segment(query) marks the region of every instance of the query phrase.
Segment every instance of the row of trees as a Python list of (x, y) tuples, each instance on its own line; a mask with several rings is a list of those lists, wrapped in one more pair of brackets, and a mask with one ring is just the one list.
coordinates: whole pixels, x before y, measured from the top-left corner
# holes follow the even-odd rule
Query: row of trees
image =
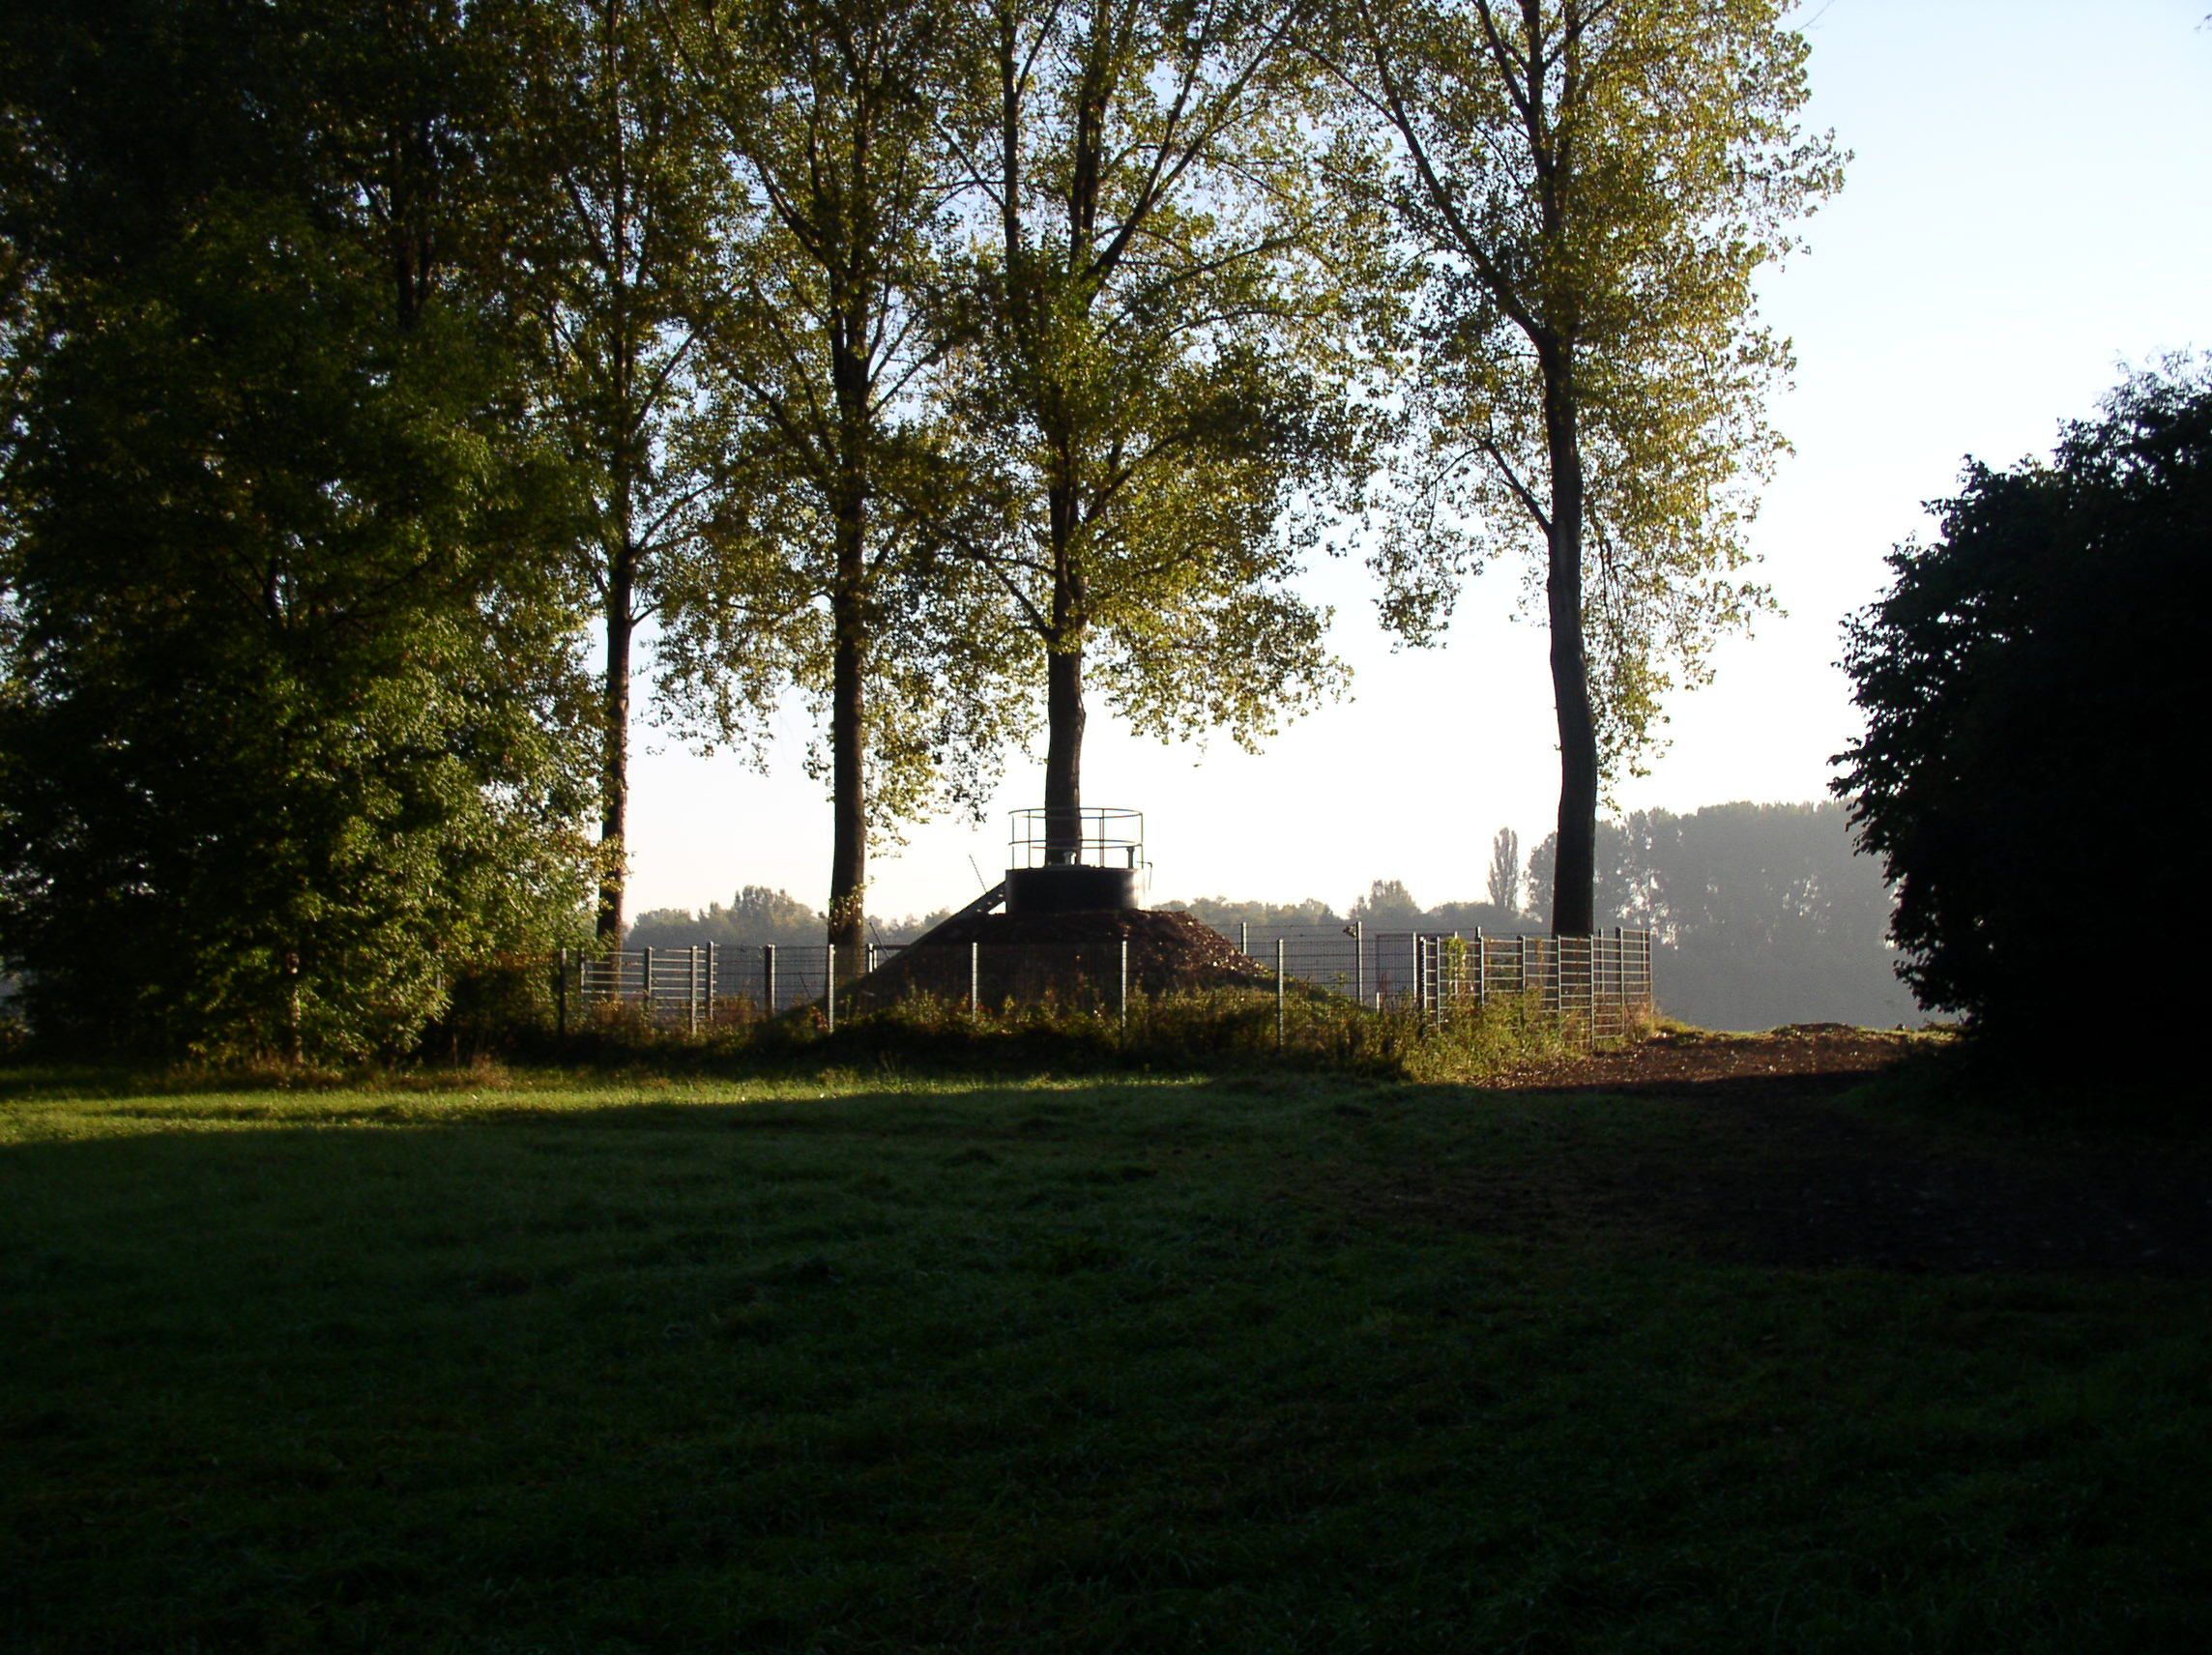
[(1344, 681), (1295, 576), (1329, 526), (1367, 521), (1392, 624), (1425, 640), (1487, 556), (1527, 547), (1550, 625), (1563, 771), (1553, 924), (1588, 930), (1598, 787), (1646, 747), (1660, 695), (1761, 597), (1741, 576), (1749, 492), (1776, 446), (1760, 407), (1788, 352), (1757, 324), (1749, 280), (1838, 174), (1831, 148), (1795, 131), (1805, 51), (1775, 0), (156, 0), (58, 8), (0, 6), (0, 850), (5, 945), (46, 988), (49, 1015), (339, 1052), (412, 1038), (455, 973), (549, 946), (591, 888), (602, 944), (623, 934), (631, 690), (643, 627), (657, 714), (692, 740), (758, 749), (767, 711), (796, 685), (818, 712), (832, 813), (828, 931), (860, 939), (870, 842), (935, 809), (977, 801), (1042, 713), (1049, 830), (1071, 836), (1090, 693), (1142, 732), (1222, 730), (1249, 744)]

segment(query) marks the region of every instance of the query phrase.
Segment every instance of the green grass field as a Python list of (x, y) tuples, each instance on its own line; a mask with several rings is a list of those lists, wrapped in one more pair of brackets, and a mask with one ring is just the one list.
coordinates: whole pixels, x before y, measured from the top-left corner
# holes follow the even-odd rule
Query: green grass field
[[(2212, 1319), (2201, 1275), (1790, 1266), (1721, 1228), (1676, 1221), (1669, 1190), (1761, 1171), (1758, 1111), (1690, 1098), (1494, 1093), (1285, 1075), (952, 1081), (880, 1074), (671, 1083), (487, 1077), (426, 1089), (167, 1091), (0, 1071), (0, 1649), (45, 1650), (2201, 1650), (2212, 1620)], [(1840, 1104), (1900, 1143), (1923, 1128), (1877, 1099)]]

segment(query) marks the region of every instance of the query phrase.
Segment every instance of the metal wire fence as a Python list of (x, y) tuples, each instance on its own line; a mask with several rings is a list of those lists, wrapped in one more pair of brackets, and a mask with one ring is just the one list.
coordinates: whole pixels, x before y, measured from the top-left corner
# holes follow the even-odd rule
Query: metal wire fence
[[(903, 944), (740, 946), (710, 944), (561, 957), (555, 976), (560, 1021), (617, 1006), (660, 1025), (699, 1030), (816, 1004), (830, 1022), (920, 996), (989, 1011), (1042, 1005), (1125, 1016), (1130, 996), (1179, 986), (1176, 970), (1135, 942), (1074, 944), (967, 944), (908, 949)], [(1532, 1011), (1572, 1020), (1593, 1040), (1619, 1037), (1653, 1009), (1652, 934), (1621, 929), (1589, 937), (1374, 932), (1355, 926), (1221, 930), (1258, 969), (1245, 978), (1255, 991), (1299, 984), (1382, 1010), (1410, 1011), (1440, 1026), (1506, 998)]]
[(1615, 1038), (1653, 1009), (1653, 937), (1649, 931), (1619, 928), (1586, 937), (1369, 931), (1356, 922), (1348, 927), (1216, 928), (1242, 950), (1270, 963), (1277, 949), (1292, 978), (1347, 995), (1377, 1009), (1407, 1006), (1438, 1022), (1496, 999), (1515, 996), (1545, 1014), (1584, 1017), (1593, 1038)]

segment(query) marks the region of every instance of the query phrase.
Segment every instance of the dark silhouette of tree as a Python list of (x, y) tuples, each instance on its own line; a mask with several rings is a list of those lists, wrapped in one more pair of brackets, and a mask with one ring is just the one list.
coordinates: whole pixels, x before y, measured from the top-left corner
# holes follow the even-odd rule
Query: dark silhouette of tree
[(2069, 933), (2083, 846), (2097, 843), (2135, 910), (2160, 920), (2188, 885), (2175, 801), (2187, 756), (2201, 749), (2198, 619), (2182, 595), (2212, 556), (2212, 361), (2175, 362), (2128, 379), (2106, 399), (2101, 419), (2068, 424), (2051, 462), (2028, 460), (2003, 472), (1969, 462), (1957, 496), (1938, 504), (1939, 538), (1896, 549), (1891, 590), (1847, 627), (1845, 662), (1869, 726), (1841, 758), (1835, 792), (1848, 798), (1864, 846), (1880, 857), (1899, 891), (1894, 935), (1908, 956), (1903, 973), (1924, 1004), (1963, 1012), (1995, 1048), (2067, 1057), (2054, 1035), (2091, 1004), (2120, 1004), (2141, 1028), (2178, 1028), (2197, 993), (2186, 973), (2135, 970)]

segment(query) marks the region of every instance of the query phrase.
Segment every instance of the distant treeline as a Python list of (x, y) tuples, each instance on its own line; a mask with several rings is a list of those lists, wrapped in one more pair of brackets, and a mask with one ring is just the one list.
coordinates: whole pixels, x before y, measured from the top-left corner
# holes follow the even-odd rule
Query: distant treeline
[[(1924, 1020), (1893, 968), (1898, 957), (1886, 937), (1892, 903), (1877, 861), (1855, 853), (1843, 803), (1726, 803), (1683, 815), (1656, 809), (1599, 824), (1597, 911), (1601, 925), (1651, 930), (1657, 935), (1656, 986), (1664, 1012), (1701, 1026), (1728, 1030), (1761, 1029), (1790, 1022), (1832, 1021), (1881, 1027)], [(1246, 921), (1257, 939), (1274, 929), (1362, 922), (1368, 931), (1539, 932), (1556, 851), (1551, 835), (1535, 849), (1523, 877), (1506, 831), (1492, 846), (1489, 889), (1503, 901), (1457, 900), (1423, 908), (1401, 881), (1379, 881), (1343, 915), (1319, 899), (1282, 905), (1213, 897), (1174, 904), (1225, 930)]]
[[(641, 913), (626, 936), (626, 946), (633, 949), (674, 947), (712, 944), (728, 946), (822, 945), (827, 939), (827, 915), (784, 890), (750, 885), (742, 887), (728, 905), (715, 902), (696, 912), (680, 908), (654, 909)], [(868, 940), (882, 943), (909, 943), (951, 914), (946, 908), (925, 915), (889, 919), (870, 915), (865, 923)]]
[[(1854, 853), (1842, 803), (1728, 803), (1682, 815), (1655, 809), (1599, 825), (1599, 913), (1604, 922), (1656, 933), (1658, 996), (1666, 1013), (1710, 1029), (1757, 1029), (1793, 1022), (1832, 1021), (1881, 1027), (1922, 1019), (1893, 969), (1897, 955), (1885, 939), (1891, 901), (1876, 862)], [(1487, 883), (1495, 900), (1455, 900), (1423, 907), (1401, 880), (1380, 880), (1343, 912), (1317, 898), (1282, 904), (1216, 896), (1163, 903), (1229, 933), (1247, 923), (1256, 944), (1280, 932), (1361, 923), (1368, 932), (1538, 932), (1555, 852), (1549, 837), (1532, 852), (1525, 874), (1509, 831), (1492, 843)], [(748, 885), (727, 905), (648, 911), (627, 934), (629, 947), (680, 947), (694, 944), (820, 945), (827, 935), (825, 915), (785, 892)], [(869, 919), (869, 936), (883, 943), (910, 942), (951, 911), (895, 920)]]
[[(1893, 901), (1876, 859), (1856, 853), (1843, 802), (1813, 804), (1723, 803), (1681, 816), (1657, 809), (1600, 824), (1597, 846), (1598, 912), (1613, 923), (1654, 930), (1661, 949), (1655, 965), (1659, 1002), (1667, 1013), (1710, 1029), (1760, 1029), (1791, 1022), (1831, 1021), (1879, 1027), (1926, 1021), (1894, 970), (1899, 956), (1887, 939)], [(1550, 839), (1530, 857), (1529, 884), (1539, 889), (1548, 881)]]

